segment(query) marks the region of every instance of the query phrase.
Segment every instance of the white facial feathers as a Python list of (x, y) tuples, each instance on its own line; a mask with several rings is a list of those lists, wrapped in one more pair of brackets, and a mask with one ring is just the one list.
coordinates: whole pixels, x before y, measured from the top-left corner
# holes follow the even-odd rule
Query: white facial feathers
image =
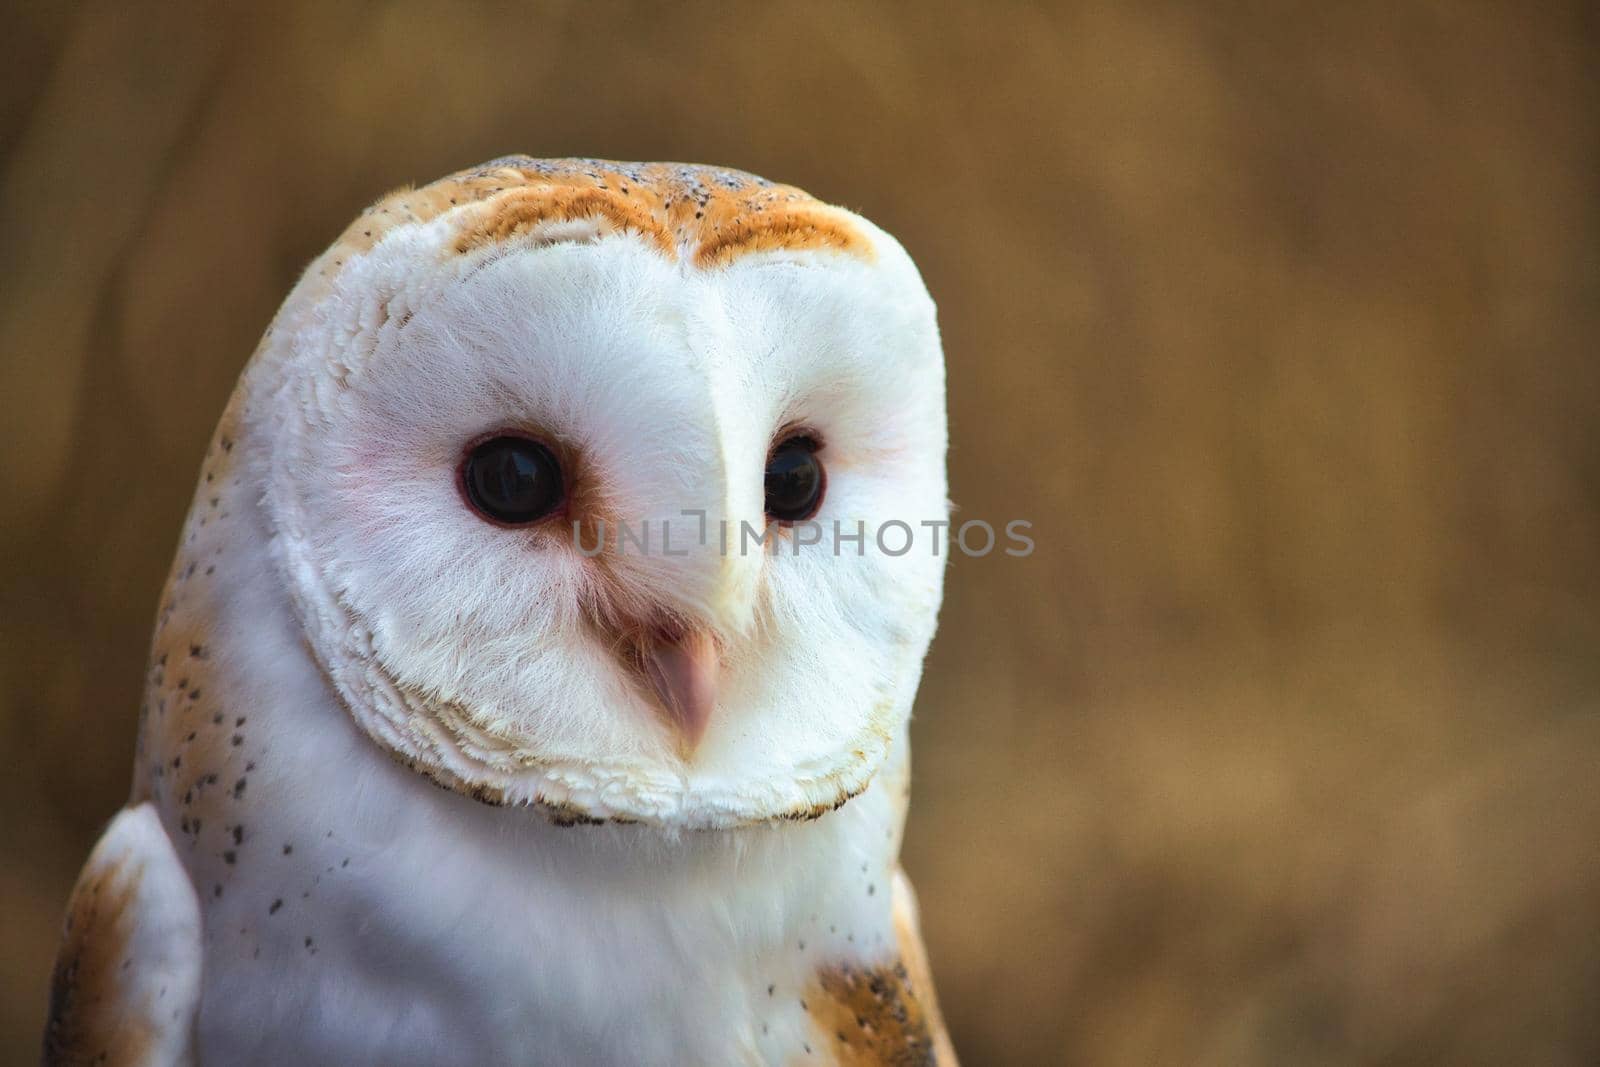
[[(758, 212), (749, 252), (677, 259), (636, 228), (555, 217), (461, 250), (464, 207), (391, 229), (366, 250), (333, 250), (292, 295), (243, 384), (252, 402), (243, 446), (261, 455), (277, 557), (313, 649), (357, 722), (395, 755), (446, 784), (494, 802), (540, 803), (588, 818), (624, 818), (677, 826), (724, 826), (825, 810), (864, 788), (908, 714), (939, 603), (944, 560), (921, 545), (901, 557), (878, 552), (872, 533), (883, 522), (945, 519), (943, 368), (932, 304), (905, 252), (872, 224), (826, 208), (858, 252), (842, 251), (833, 229), (807, 244)], [(458, 473), (470, 443), (506, 430), (546, 441), (562, 460), (569, 502), (562, 514), (528, 529), (493, 525), (466, 505)], [(715, 701), (696, 746), (675, 737), (630, 655), (631, 642), (676, 640), (676, 627), (714, 645)], [(803, 547), (764, 516), (763, 469), (779, 435), (800, 429), (819, 438), (827, 486), (816, 521), (828, 536)], [(747, 528), (776, 542), (765, 551), (742, 535)]]

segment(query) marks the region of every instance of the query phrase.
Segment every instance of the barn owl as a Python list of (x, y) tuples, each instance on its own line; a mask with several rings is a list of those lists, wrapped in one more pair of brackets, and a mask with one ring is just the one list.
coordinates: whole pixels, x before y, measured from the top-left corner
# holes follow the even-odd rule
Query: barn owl
[(94, 847), (73, 894), (55, 975), (45, 1061), (63, 1064), (954, 1064), (898, 856), (909, 791), (907, 723), (943, 590), (937, 551), (880, 551), (870, 532), (886, 521), (935, 522), (946, 517), (944, 370), (932, 300), (897, 241), (857, 215), (749, 174), (700, 166), (508, 157), (378, 201), (308, 268), (269, 327), (216, 428), (158, 612), (129, 802)]

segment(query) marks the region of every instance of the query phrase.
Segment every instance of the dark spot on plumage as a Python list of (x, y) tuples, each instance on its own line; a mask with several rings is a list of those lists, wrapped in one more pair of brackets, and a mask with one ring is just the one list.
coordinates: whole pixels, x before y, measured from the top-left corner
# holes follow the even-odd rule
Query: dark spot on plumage
[(898, 961), (890, 967), (861, 968), (844, 963), (824, 971), (817, 977), (820, 996), (812, 998), (818, 1009), (812, 1016), (819, 1026), (831, 1028), (840, 1041), (866, 1057), (869, 1062), (923, 1067), (937, 1063), (934, 1040), (924, 1009), (908, 979), (904, 965)]
[(237, 859), (236, 852), (230, 849), (223, 852), (222, 857), (225, 863), (229, 865), (234, 865)]
[(232, 746), (237, 747), (242, 744), (243, 739), (242, 734), (234, 733), (230, 740)]
[(231, 828), (231, 832), (233, 840), (236, 846), (242, 844), (243, 829), (242, 825), (236, 825)]
[(232, 791), (232, 796), (236, 799), (242, 797), (246, 787), (247, 782), (246, 778), (241, 777), (234, 785)]
[(269, 915), (275, 914), (283, 907), (283, 900), (280, 898), (274, 900), (269, 907)]
[(293, 845), (290, 843), (285, 843), (282, 848), (283, 855), (290, 855), (293, 851)]

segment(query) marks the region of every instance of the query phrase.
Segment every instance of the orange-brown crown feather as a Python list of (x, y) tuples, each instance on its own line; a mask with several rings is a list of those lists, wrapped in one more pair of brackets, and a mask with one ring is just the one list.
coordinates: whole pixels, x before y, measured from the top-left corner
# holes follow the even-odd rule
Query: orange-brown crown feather
[(637, 233), (665, 255), (683, 258), (701, 268), (724, 266), (746, 253), (771, 250), (827, 249), (869, 259), (875, 254), (870, 239), (845, 211), (825, 205), (801, 190), (738, 171), (689, 164), (620, 162), (574, 159), (542, 160), (519, 156), (505, 158), (446, 177), (421, 188), (397, 190), (375, 203), (345, 230), (326, 269), (337, 270), (349, 256), (366, 251), (399, 225), (425, 223), (463, 205), (479, 205), (479, 209), (466, 214), (453, 248), (458, 253), (514, 239), (543, 224), (593, 220), (612, 230)]

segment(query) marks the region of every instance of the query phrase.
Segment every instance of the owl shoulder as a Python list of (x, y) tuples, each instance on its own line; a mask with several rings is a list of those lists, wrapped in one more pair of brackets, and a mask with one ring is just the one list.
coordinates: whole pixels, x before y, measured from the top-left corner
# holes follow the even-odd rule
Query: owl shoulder
[(897, 867), (893, 878), (891, 904), (897, 956), (886, 965), (840, 964), (822, 971), (805, 1005), (817, 1030), (831, 1040), (830, 1049), (839, 1064), (866, 1067), (957, 1067), (957, 1059), (939, 1008), (926, 953), (922, 943), (915, 895), (903, 871)]

